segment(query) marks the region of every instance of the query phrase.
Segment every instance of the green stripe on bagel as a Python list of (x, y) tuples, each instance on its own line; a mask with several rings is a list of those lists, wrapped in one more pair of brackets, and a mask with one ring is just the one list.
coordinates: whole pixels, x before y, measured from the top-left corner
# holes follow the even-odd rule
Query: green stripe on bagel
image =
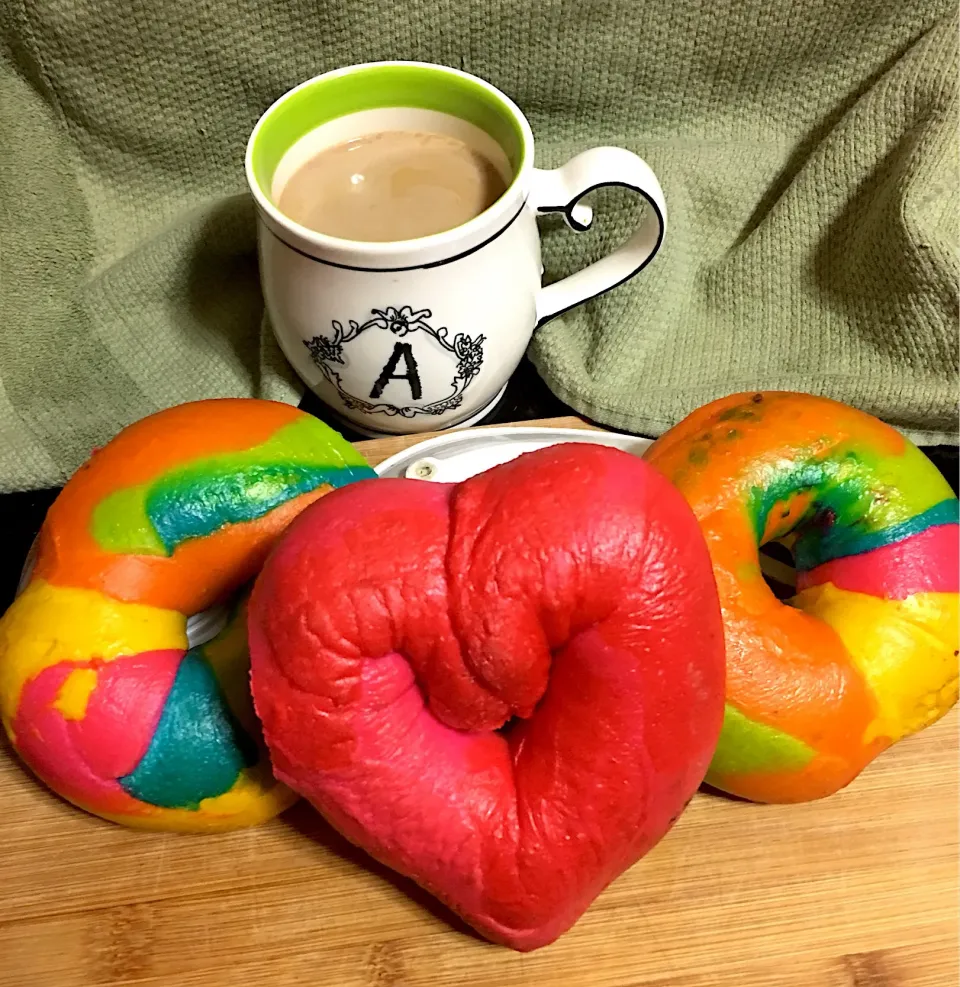
[(900, 523), (878, 531), (861, 531), (857, 527), (845, 528), (838, 525), (831, 526), (821, 533), (803, 533), (795, 545), (796, 564), (799, 569), (808, 571), (826, 562), (836, 559), (863, 553), (898, 542), (936, 526), (957, 523), (960, 518), (960, 501), (951, 497), (921, 513)]
[(813, 455), (782, 467), (776, 463), (767, 463), (755, 475), (747, 496), (747, 507), (758, 543), (762, 542), (770, 514), (778, 504), (788, 503), (794, 496), (813, 495), (810, 505), (793, 528), (797, 536), (795, 547), (797, 568), (808, 570), (833, 559), (863, 552), (892, 543), (934, 525), (957, 522), (957, 503), (946, 481), (922, 452), (907, 441), (900, 456), (881, 456), (866, 448), (836, 447), (826, 458)]
[(230, 714), (214, 673), (201, 654), (194, 650), (184, 655), (154, 734), (143, 757), (131, 773), (117, 780), (131, 796), (149, 804), (170, 808), (197, 809), (203, 799), (215, 797), (231, 790), (243, 768), (255, 765), (259, 756), (256, 746)]
[(709, 784), (712, 776), (723, 776), (764, 772), (788, 772), (801, 770), (815, 757), (815, 751), (806, 744), (791, 735), (750, 719), (728, 702), (725, 707), (723, 724), (719, 741), (706, 779)]
[(278, 430), (269, 440), (246, 451), (209, 456), (163, 474), (149, 483), (118, 490), (96, 505), (91, 518), (91, 533), (101, 547), (111, 552), (168, 556), (183, 542), (208, 535), (229, 524), (255, 520), (289, 500), (327, 484), (336, 487), (376, 475), (351, 445), (317, 419), (305, 418)]

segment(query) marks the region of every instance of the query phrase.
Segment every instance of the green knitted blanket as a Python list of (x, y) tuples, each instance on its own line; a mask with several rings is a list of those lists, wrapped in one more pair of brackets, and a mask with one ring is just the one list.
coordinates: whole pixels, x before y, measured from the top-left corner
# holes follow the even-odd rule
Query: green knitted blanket
[[(560, 397), (600, 423), (657, 434), (699, 403), (736, 389), (787, 388), (824, 393), (862, 407), (927, 441), (957, 441), (957, 25), (954, 2), (938, 0), (440, 0), (0, 0), (0, 492), (61, 482), (91, 450), (134, 419), (175, 402), (215, 395), (259, 395), (296, 401), (300, 388), (264, 324), (257, 274), (253, 210), (243, 187), (242, 156), (247, 134), (267, 104), (299, 81), (339, 65), (390, 58), (428, 60), (464, 68), (497, 84), (525, 108), (538, 138), (538, 165), (555, 166), (580, 149), (605, 142), (640, 152), (662, 179), (671, 218), (667, 240), (657, 260), (633, 282), (543, 328), (530, 349), (539, 371)], [(635, 224), (639, 206), (625, 194), (600, 192), (596, 230), (579, 236), (555, 223), (544, 226), (546, 277), (557, 278), (608, 251)]]

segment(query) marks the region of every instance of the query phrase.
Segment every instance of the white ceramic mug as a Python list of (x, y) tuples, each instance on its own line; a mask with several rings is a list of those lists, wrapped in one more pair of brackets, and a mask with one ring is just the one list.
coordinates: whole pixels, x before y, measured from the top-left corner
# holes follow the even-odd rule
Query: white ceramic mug
[[(630, 150), (608, 147), (588, 149), (557, 170), (534, 169), (534, 140), (529, 123), (516, 105), (492, 85), (458, 70), (415, 62), (386, 62), (348, 67), (316, 77), (288, 92), (265, 112), (251, 134), (246, 153), (246, 176), (258, 209), (260, 270), (267, 309), (281, 349), (301, 377), (328, 406), (362, 433), (412, 433), (468, 424), (479, 419), (498, 400), (539, 324), (634, 277), (652, 260), (663, 240), (667, 215), (662, 190), (651, 168)], [(392, 130), (428, 131), (460, 137), (491, 160), (509, 184), (502, 196), (482, 214), (451, 230), (417, 239), (393, 242), (359, 242), (317, 233), (289, 219), (275, 206), (286, 183), (300, 165), (326, 147), (375, 132)], [(559, 211), (574, 230), (588, 229), (592, 211), (580, 199), (601, 186), (623, 186), (640, 194), (648, 204), (639, 228), (620, 249), (559, 282), (541, 288), (542, 266), (536, 215)]]

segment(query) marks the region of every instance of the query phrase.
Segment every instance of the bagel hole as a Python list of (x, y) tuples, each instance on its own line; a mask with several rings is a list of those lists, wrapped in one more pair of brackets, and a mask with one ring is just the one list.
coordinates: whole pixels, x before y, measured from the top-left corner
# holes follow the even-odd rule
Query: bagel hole
[(766, 583), (777, 599), (785, 601), (791, 599), (796, 593), (796, 570), (793, 552), (780, 542), (772, 541), (761, 546), (759, 554), (761, 572)]
[(216, 605), (206, 610), (192, 615), (187, 620), (186, 630), (188, 641), (188, 648), (192, 649), (203, 645), (214, 639), (226, 626), (230, 618), (231, 613), (229, 607), (221, 605)]
[(517, 716), (512, 716), (499, 728), (495, 732), (505, 739), (509, 739), (510, 735), (518, 725), (522, 722), (522, 718)]
[(514, 714), (500, 727), (495, 732), (505, 739), (509, 740), (512, 734), (522, 725), (531, 721), (535, 715), (542, 701), (543, 696), (526, 716)]

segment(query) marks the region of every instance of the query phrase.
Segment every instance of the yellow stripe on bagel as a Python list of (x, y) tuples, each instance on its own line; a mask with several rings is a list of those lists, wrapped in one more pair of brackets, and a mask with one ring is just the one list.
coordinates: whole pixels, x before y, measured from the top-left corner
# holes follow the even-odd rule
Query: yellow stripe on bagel
[(0, 715), (12, 737), (12, 723), (24, 684), (48, 667), (66, 661), (112, 660), (123, 656), (162, 649), (187, 649), (186, 618), (178, 612), (139, 604), (121, 602), (93, 590), (53, 585), (41, 579), (34, 579), (10, 607), (0, 624)]
[(867, 728), (863, 739), (866, 744), (878, 737), (888, 738), (892, 742), (919, 731), (945, 714), (958, 699), (958, 660), (955, 648), (958, 622), (958, 593), (919, 592), (902, 600), (891, 600), (838, 588), (828, 582), (803, 591), (791, 600), (793, 606), (824, 621), (835, 630), (877, 700), (878, 715)]
[(199, 811), (156, 807), (140, 803), (139, 814), (114, 815), (107, 811), (97, 811), (103, 818), (132, 828), (150, 831), (197, 832), (211, 833), (226, 832), (257, 825), (267, 821), (291, 806), (299, 798), (289, 788), (273, 779), (267, 766), (258, 765), (243, 770), (230, 790), (218, 796), (205, 799), (199, 803)]

